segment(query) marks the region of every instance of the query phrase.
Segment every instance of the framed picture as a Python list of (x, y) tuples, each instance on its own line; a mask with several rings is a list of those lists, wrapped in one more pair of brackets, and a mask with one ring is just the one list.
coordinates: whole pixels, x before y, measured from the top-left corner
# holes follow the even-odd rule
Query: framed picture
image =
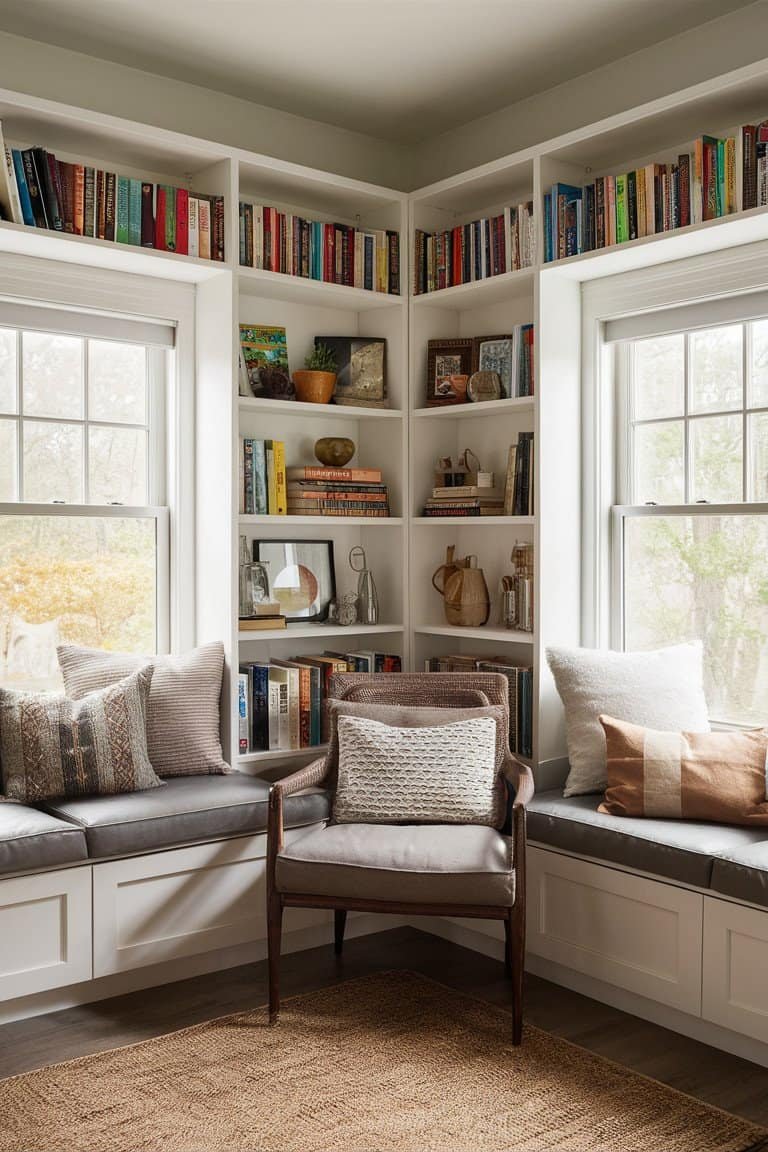
[(497, 372), (501, 383), (501, 398), (508, 398), (516, 396), (516, 363), (515, 340), (513, 334), (475, 338), (475, 371)]
[(253, 540), (253, 559), (267, 565), (271, 597), (280, 604), (280, 611), (288, 621), (323, 621), (327, 618), (329, 605), (336, 595), (333, 544), (331, 540), (270, 540)]
[(315, 346), (322, 344), (332, 350), (335, 355), (337, 367), (337, 378), (333, 400), (334, 404), (381, 408), (387, 407), (387, 393), (385, 367), (386, 340), (382, 338), (331, 336), (315, 336)]
[(474, 342), (471, 338), (446, 340), (429, 340), (428, 347), (427, 379), (426, 406), (444, 406), (467, 402), (466, 388), (469, 378), (473, 371), (474, 353)]

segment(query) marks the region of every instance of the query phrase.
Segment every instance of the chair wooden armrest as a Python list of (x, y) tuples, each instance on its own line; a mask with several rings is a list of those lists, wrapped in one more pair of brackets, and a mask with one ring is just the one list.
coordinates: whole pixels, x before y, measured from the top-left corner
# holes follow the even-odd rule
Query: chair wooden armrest
[(274, 882), (275, 863), (284, 841), (283, 812), (283, 798), (309, 787), (320, 785), (328, 777), (330, 768), (327, 757), (321, 757), (271, 785), (269, 796), (267, 831), (267, 875), (268, 883)]
[(534, 795), (535, 791), (534, 779), (530, 767), (509, 752), (501, 769), (506, 782), (513, 794), (513, 808), (525, 808)]

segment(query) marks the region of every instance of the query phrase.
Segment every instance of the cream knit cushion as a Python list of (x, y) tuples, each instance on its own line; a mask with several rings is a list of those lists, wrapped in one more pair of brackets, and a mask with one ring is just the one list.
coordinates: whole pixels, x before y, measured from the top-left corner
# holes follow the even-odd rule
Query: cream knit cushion
[(583, 648), (549, 647), (546, 651), (547, 659), (565, 710), (566, 733), (570, 768), (564, 791), (565, 797), (603, 791), (607, 783), (605, 734), (599, 720), (601, 713), (640, 726), (667, 731), (708, 732), (710, 728), (703, 688), (702, 648), (700, 644), (682, 644), (658, 650), (626, 653)]
[(333, 813), (335, 821), (341, 823), (453, 823), (497, 826), (496, 721), (491, 717), (479, 717), (437, 727), (399, 728), (365, 718), (340, 715), (338, 719), (339, 759), (338, 780)]
[(115, 683), (137, 668), (150, 662), (154, 670), (147, 709), (147, 741), (150, 761), (160, 777), (202, 774), (221, 774), (230, 771), (224, 760), (220, 739), (220, 700), (224, 659), (223, 644), (214, 642), (179, 656), (160, 656), (146, 657), (108, 652), (73, 646), (60, 646), (57, 650), (67, 695), (76, 699)]

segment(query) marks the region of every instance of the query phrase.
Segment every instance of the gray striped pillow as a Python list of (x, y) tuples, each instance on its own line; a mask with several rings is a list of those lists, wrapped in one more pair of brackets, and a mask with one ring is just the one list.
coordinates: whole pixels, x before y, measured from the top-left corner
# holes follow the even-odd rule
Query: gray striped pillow
[(0, 757), (6, 799), (34, 803), (53, 797), (124, 793), (157, 787), (162, 784), (152, 767), (147, 752), (145, 715), (153, 672), (151, 665), (98, 692), (90, 694), (77, 702), (60, 695), (20, 692), (0, 688)]
[(212, 642), (183, 655), (145, 657), (63, 645), (57, 649), (67, 695), (77, 699), (117, 681), (150, 659), (154, 671), (147, 712), (147, 741), (150, 761), (160, 777), (202, 774), (222, 774), (231, 770), (224, 761), (220, 738), (220, 701), (225, 651), (221, 642)]

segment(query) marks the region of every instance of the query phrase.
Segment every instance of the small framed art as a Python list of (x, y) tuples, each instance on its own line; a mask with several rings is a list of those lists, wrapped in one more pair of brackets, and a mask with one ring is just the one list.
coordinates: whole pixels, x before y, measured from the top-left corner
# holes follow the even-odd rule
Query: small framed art
[(443, 406), (463, 403), (467, 402), (467, 383), (473, 371), (474, 359), (474, 342), (471, 338), (461, 339), (433, 340), (428, 341), (426, 406)]
[(287, 621), (324, 621), (328, 614), (329, 605), (336, 596), (333, 542), (329, 540), (270, 540), (253, 540), (253, 559), (267, 565), (272, 598), (280, 604), (280, 611)]
[(474, 370), (481, 372), (494, 372), (500, 377), (500, 398), (514, 397), (516, 393), (516, 361), (515, 338), (511, 333), (507, 335), (487, 336), (475, 338)]

